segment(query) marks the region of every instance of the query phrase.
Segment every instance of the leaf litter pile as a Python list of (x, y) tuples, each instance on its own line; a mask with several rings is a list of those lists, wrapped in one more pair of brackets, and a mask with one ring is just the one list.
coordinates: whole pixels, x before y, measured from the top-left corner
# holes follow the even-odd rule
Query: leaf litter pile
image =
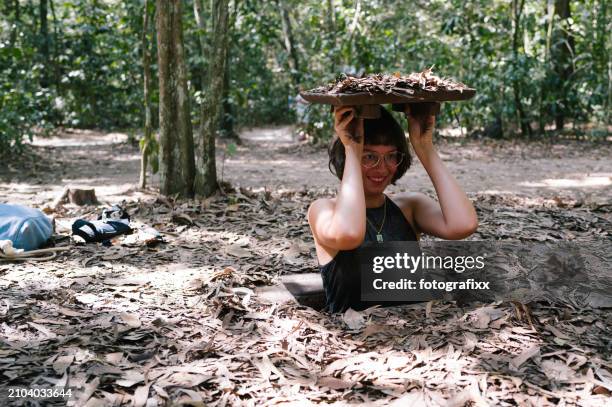
[(430, 92), (436, 92), (440, 90), (451, 91), (461, 91), (469, 89), (466, 85), (462, 83), (449, 78), (445, 78), (437, 76), (432, 73), (433, 68), (427, 68), (420, 72), (414, 72), (407, 75), (403, 75), (398, 72), (391, 75), (387, 74), (370, 74), (362, 77), (358, 77), (344, 74), (340, 76), (332, 83), (309, 90), (313, 93), (338, 94), (343, 94), (360, 93), (365, 92), (371, 94), (387, 94), (392, 93), (412, 95), (416, 90), (420, 90)]
[[(555, 301), (473, 303), (435, 302), (331, 315), (298, 305), (267, 303), (255, 294), (256, 287), (273, 283), (280, 274), (315, 271), (314, 250), (305, 215), (309, 203), (319, 196), (329, 196), (333, 191), (257, 192), (241, 189), (203, 201), (178, 201), (161, 198), (122, 203), (135, 221), (156, 228), (165, 237), (163, 242), (151, 241), (137, 234), (116, 238), (110, 248), (95, 244), (76, 246), (53, 262), (0, 264), (0, 383), (6, 386), (33, 387), (67, 386), (74, 390), (69, 406), (137, 405), (235, 406), (332, 404), (485, 406), (490, 405), (609, 405), (612, 382), (610, 312), (604, 309), (578, 307), (562, 298)], [(521, 201), (521, 197), (473, 196), (481, 221), (478, 238), (498, 236), (526, 241), (567, 238), (582, 243), (594, 238), (610, 239), (610, 205), (591, 207), (575, 201)], [(59, 231), (66, 230), (74, 218), (97, 214), (100, 207), (62, 208), (56, 213)], [(39, 401), (39, 405), (62, 405), (66, 402)], [(567, 232), (555, 232), (555, 225), (562, 225)], [(494, 216), (504, 210), (508, 216)]]

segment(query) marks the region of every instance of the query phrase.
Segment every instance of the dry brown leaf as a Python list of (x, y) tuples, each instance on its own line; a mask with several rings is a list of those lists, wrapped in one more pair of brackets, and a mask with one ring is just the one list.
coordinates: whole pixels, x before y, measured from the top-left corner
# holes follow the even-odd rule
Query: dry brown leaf
[(190, 396), (190, 400), (185, 400), (181, 397), (181, 406), (196, 407), (207, 407), (203, 401), (202, 396), (197, 392), (189, 389), (181, 388), (177, 390)]
[(88, 316), (88, 314), (70, 309), (62, 307), (58, 307), (57, 309), (61, 314), (72, 317), (83, 317)]
[(133, 398), (133, 406), (136, 407), (144, 407), (147, 403), (148, 398), (149, 400), (149, 393), (151, 385), (151, 383), (140, 386), (135, 390)]
[(101, 300), (100, 299), (100, 298), (94, 294), (88, 293), (84, 294), (79, 294), (75, 296), (75, 299), (79, 302), (86, 305), (94, 303)]
[(142, 324), (139, 317), (135, 314), (123, 313), (120, 316), (124, 323), (130, 327), (131, 328), (139, 328)]
[(606, 370), (602, 367), (598, 366), (594, 368), (594, 372), (600, 379), (602, 383), (608, 390), (612, 390), (612, 373), (611, 373), (607, 370)]
[(189, 226), (194, 224), (194, 220), (188, 215), (184, 213), (176, 213), (176, 212), (172, 214), (172, 221), (180, 225), (189, 225)]
[(122, 372), (122, 378), (115, 382), (118, 386), (125, 387), (131, 387), (135, 385), (144, 381), (145, 379), (144, 373), (136, 369), (129, 369), (131, 370), (126, 370)]
[(511, 328), (511, 331), (520, 335), (524, 335), (537, 334), (537, 332), (535, 330), (522, 327), (523, 326), (515, 326)]
[(609, 390), (606, 387), (597, 385), (597, 386), (594, 387), (592, 391), (593, 394), (598, 394), (603, 395), (609, 397), (611, 394)]
[(510, 367), (517, 369), (528, 360), (540, 354), (540, 346), (534, 345), (529, 348), (525, 350), (517, 356), (513, 358), (510, 362)]
[(113, 353), (109, 353), (105, 355), (105, 360), (110, 363), (114, 365), (116, 365), (120, 364), (123, 359), (123, 352), (117, 352)]
[(52, 319), (40, 318), (37, 318), (32, 320), (32, 322), (39, 324), (43, 324), (60, 325), (70, 325), (65, 321), (58, 320)]
[(354, 363), (354, 358), (341, 358), (343, 359), (338, 359), (333, 362), (325, 367), (321, 373), (320, 372), (321, 376), (329, 376), (333, 374), (337, 371), (341, 371), (342, 370), (347, 366), (352, 363)]
[(342, 316), (342, 319), (349, 329), (354, 330), (358, 330), (362, 328), (365, 324), (365, 319), (362, 313), (356, 311), (349, 307)]
[(546, 360), (541, 362), (541, 366), (542, 370), (549, 379), (557, 381), (565, 381), (574, 378), (575, 372), (569, 367), (564, 363), (558, 360)]
[(318, 386), (325, 387), (335, 390), (352, 388), (356, 383), (329, 376), (325, 376), (319, 378), (316, 383)]
[(240, 258), (246, 258), (251, 257), (251, 252), (247, 249), (243, 248), (238, 245), (229, 245), (225, 250), (225, 252), (229, 255)]
[(475, 328), (480, 329), (484, 329), (488, 327), (490, 322), (500, 318), (504, 315), (503, 311), (491, 306), (487, 306), (476, 309), (469, 314), (470, 318), (470, 321)]
[(463, 349), (467, 352), (471, 352), (475, 348), (478, 343), (478, 338), (474, 333), (470, 332), (464, 332), (464, 342)]
[(51, 338), (55, 338), (56, 336), (56, 334), (43, 326), (39, 324), (31, 322), (28, 322), (28, 325), (32, 326), (34, 328), (45, 335), (46, 337)]
[(120, 286), (118, 287), (132, 290), (134, 288), (123, 287), (126, 286), (140, 286), (148, 284), (150, 282), (146, 279), (141, 277), (132, 277), (128, 278), (106, 278), (103, 280), (103, 284), (113, 286)]
[(552, 333), (558, 338), (565, 340), (567, 340), (572, 339), (567, 335), (565, 334), (560, 331), (555, 327), (550, 325), (545, 325), (545, 329), (546, 329)]
[(167, 380), (172, 384), (183, 387), (194, 387), (209, 380), (215, 376), (204, 374), (198, 374), (183, 372), (174, 372)]
[(101, 378), (97, 377), (86, 383), (85, 382), (82, 391), (77, 391), (74, 395), (76, 399), (74, 403), (75, 406), (85, 405), (97, 389), (100, 383), (100, 379)]
[(274, 367), (268, 357), (265, 355), (261, 358), (255, 358), (251, 359), (251, 363), (260, 371), (261, 375), (264, 380), (268, 380), (274, 368)]
[(65, 355), (57, 358), (53, 364), (53, 368), (55, 372), (59, 375), (63, 375), (70, 365), (73, 363), (74, 359), (74, 355)]
[(365, 339), (378, 333), (387, 331), (391, 328), (389, 326), (380, 324), (371, 324), (367, 325), (363, 333), (363, 338)]
[(394, 400), (387, 405), (390, 407), (420, 407), (429, 405), (424, 394), (422, 390), (414, 390)]

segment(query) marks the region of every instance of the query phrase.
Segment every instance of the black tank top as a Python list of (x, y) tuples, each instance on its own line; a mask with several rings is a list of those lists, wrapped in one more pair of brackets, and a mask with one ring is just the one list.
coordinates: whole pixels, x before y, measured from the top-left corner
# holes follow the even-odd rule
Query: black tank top
[[(319, 266), (322, 276), (326, 299), (325, 310), (329, 312), (343, 312), (347, 309), (361, 310), (376, 305), (398, 305), (398, 302), (365, 302), (360, 300), (360, 276), (356, 275), (359, 269), (358, 260), (358, 252), (364, 244), (371, 242), (377, 242), (375, 227), (379, 228), (383, 220), (385, 205), (377, 208), (366, 208), (366, 215), (370, 222), (366, 222), (366, 232), (364, 241), (360, 247), (347, 251), (339, 251), (331, 261), (324, 265)], [(411, 226), (400, 209), (392, 200), (385, 196), (386, 202), (386, 219), (381, 232), (384, 242), (397, 241), (417, 241), (417, 237)]]

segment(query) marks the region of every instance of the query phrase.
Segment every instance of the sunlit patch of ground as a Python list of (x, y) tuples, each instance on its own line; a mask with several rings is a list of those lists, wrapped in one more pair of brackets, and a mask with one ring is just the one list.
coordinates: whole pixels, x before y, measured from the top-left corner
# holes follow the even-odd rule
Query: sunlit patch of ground
[(544, 179), (538, 182), (525, 182), (521, 183), (522, 186), (533, 187), (565, 188), (580, 188), (603, 187), (609, 187), (612, 183), (612, 174), (589, 174), (585, 176), (583, 175), (576, 179), (560, 178), (562, 179)]

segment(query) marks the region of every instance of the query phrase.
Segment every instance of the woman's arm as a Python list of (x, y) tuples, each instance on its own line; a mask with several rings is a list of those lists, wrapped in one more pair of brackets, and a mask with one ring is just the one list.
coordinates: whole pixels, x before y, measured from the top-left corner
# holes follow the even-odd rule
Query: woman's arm
[(446, 239), (462, 239), (474, 233), (478, 226), (478, 220), (474, 207), (462, 189), (443, 163), (433, 145), (432, 138), (435, 122), (435, 115), (412, 115), (408, 106), (406, 113), (409, 123), (408, 127), (410, 139), (413, 149), (431, 179), (437, 194), (439, 204), (424, 194), (412, 194), (409, 199), (414, 221), (420, 230), (428, 234)]
[[(363, 119), (356, 118), (354, 109), (347, 107), (340, 107), (335, 110), (335, 125), (336, 133), (344, 145), (346, 156), (342, 180), (335, 200), (321, 199), (314, 202), (308, 210), (308, 220), (316, 242), (332, 250), (349, 250), (358, 247), (364, 239), (366, 227), (365, 222), (365, 202), (361, 166), (361, 158), (363, 150)], [(350, 135), (356, 135), (359, 141), (354, 141)]]

